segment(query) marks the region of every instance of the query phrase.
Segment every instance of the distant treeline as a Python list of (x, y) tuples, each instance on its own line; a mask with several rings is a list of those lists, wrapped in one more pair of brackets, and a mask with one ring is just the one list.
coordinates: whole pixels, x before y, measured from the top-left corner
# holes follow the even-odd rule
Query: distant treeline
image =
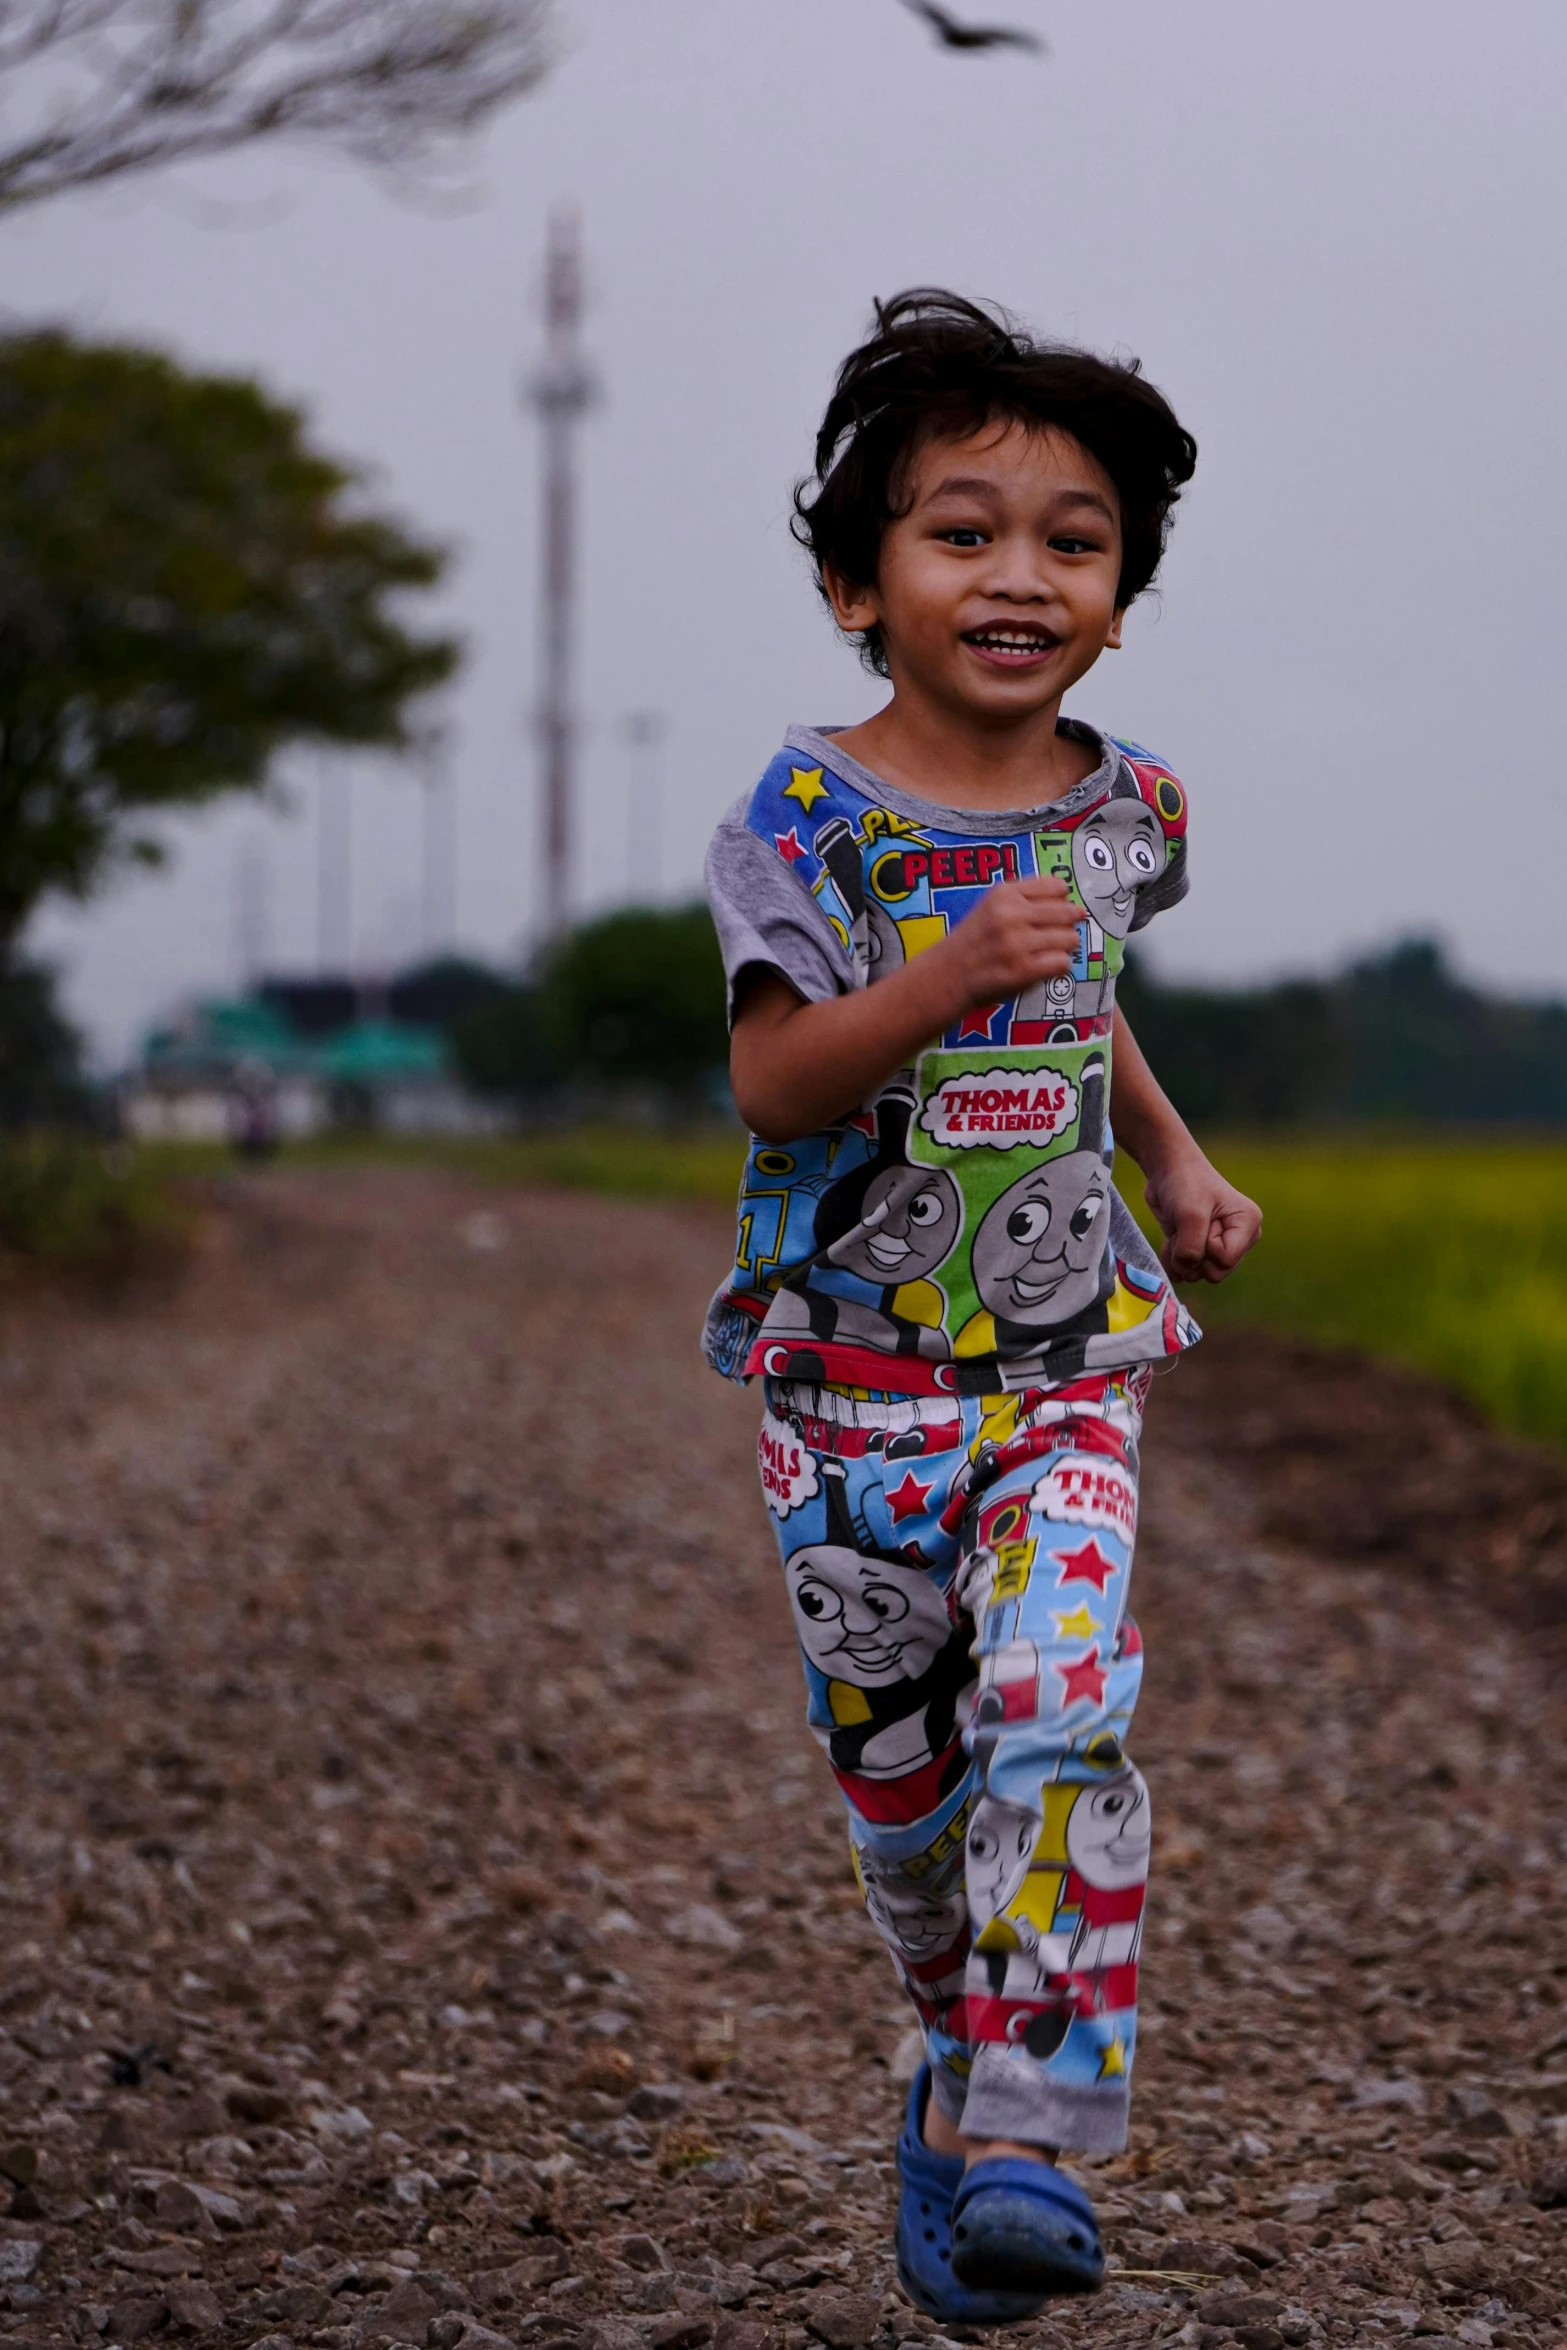
[[(1130, 961), (1119, 998), (1155, 1069), (1183, 1115), (1200, 1128), (1368, 1123), (1567, 1125), (1567, 1004), (1526, 1004), (1485, 996), (1459, 980), (1433, 942), (1412, 939), (1354, 964), (1334, 978), (1230, 989), (1166, 984)], [(507, 982), (487, 973), (484, 996), (448, 1027), (470, 1081), (486, 1092), (538, 1095), (563, 1085), (638, 1086), (710, 1099), (720, 1094), (727, 1052), (722, 971), (704, 907), (624, 910), (580, 927), (528, 980)]]
[(1567, 1125), (1567, 1004), (1518, 1002), (1484, 995), (1459, 980), (1431, 941), (1411, 940), (1355, 963), (1330, 980), (1293, 980), (1254, 990), (1192, 987), (1160, 983), (1131, 963), (1121, 982), (1118, 999), (1163, 1085), (1188, 1121), (1200, 1127), (1259, 1127), (1384, 1122), (1442, 1125)]
[[(1519, 1003), (1484, 995), (1460, 981), (1434, 943), (1414, 939), (1352, 965), (1336, 977), (1230, 989), (1164, 984), (1130, 959), (1119, 998), (1159, 1077), (1184, 1115), (1199, 1129), (1366, 1124), (1567, 1126), (1567, 1003)], [(465, 957), (444, 957), (406, 969), (380, 994), (392, 1016), (442, 1030), (468, 1083), (488, 1097), (569, 1114), (633, 1094), (689, 1115), (725, 1105), (727, 1040), (722, 962), (705, 906), (623, 909), (582, 924), (519, 976)], [(64, 1122), (91, 1111), (73, 1032), (58, 1014), (49, 973), (23, 965), (0, 990), (0, 1127)]]

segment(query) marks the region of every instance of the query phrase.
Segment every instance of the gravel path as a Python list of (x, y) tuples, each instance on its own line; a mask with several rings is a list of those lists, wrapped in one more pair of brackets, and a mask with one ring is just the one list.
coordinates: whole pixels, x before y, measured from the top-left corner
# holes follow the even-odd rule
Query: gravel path
[[(4, 1835), (0, 1903), (0, 2338), (37, 2343), (571, 2345), (587, 2350), (862, 2350), (933, 2335), (890, 2278), (891, 2150), (908, 2056), (905, 2012), (853, 1890), (835, 1793), (806, 1731), (785, 1601), (750, 1462), (755, 1409), (695, 1361), (694, 1328), (725, 1253), (724, 1219), (697, 1212), (475, 1189), (433, 1173), (272, 1174), (226, 1190), (179, 1285), (110, 1312), (13, 1299), (0, 1322)], [(1151, 1665), (1135, 1743), (1158, 1819), (1133, 2149), (1093, 2177), (1121, 2282), (1013, 2338), (1055, 2346), (1178, 2341), (1218, 2350), (1430, 2338), (1542, 2347), (1567, 2340), (1567, 1805), (1560, 1640), (1472, 1541), (1360, 1556), (1310, 1547), (1349, 1493), (1408, 1482), (1410, 1442), (1524, 1463), (1412, 1382), (1426, 1417), (1390, 1411), (1382, 1374), (1240, 1339), (1208, 1348), (1153, 1398), (1138, 1600)]]

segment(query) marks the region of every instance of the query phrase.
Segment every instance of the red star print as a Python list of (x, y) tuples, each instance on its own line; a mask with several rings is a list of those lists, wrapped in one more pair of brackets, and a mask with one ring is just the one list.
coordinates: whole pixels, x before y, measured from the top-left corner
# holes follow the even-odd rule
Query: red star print
[(958, 1031), (959, 1043), (973, 1034), (988, 1042), (991, 1022), (1001, 1007), (999, 999), (995, 1004), (973, 1006), (964, 1016)]
[(1103, 1702), (1107, 1671), (1099, 1665), (1099, 1649), (1097, 1643), (1080, 1658), (1071, 1664), (1054, 1664), (1053, 1669), (1063, 1682), (1062, 1703), (1063, 1710), (1082, 1698), (1097, 1705)]
[(798, 838), (797, 829), (793, 827), (787, 835), (775, 835), (775, 845), (780, 855), (791, 865), (803, 859), (807, 853)]
[(905, 1519), (923, 1514), (933, 1484), (918, 1485), (910, 1468), (898, 1487), (888, 1491), (886, 1497), (892, 1524), (895, 1526)]
[(1098, 1594), (1103, 1594), (1109, 1580), (1117, 1571), (1113, 1562), (1107, 1558), (1091, 1536), (1082, 1547), (1074, 1552), (1053, 1551), (1049, 1554), (1062, 1568), (1058, 1583), (1063, 1585), (1077, 1581), (1090, 1581)]

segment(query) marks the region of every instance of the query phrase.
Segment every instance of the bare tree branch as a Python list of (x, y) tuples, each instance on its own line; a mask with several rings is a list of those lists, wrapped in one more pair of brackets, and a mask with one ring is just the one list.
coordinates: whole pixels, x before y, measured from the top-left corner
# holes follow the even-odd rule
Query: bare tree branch
[(0, 100), (32, 110), (26, 130), (0, 133), (0, 209), (15, 207), (152, 167), (227, 152), (262, 139), (291, 136), (331, 145), (379, 168), (402, 169), (472, 130), (505, 102), (532, 87), (548, 68), (552, 0), (0, 0)]

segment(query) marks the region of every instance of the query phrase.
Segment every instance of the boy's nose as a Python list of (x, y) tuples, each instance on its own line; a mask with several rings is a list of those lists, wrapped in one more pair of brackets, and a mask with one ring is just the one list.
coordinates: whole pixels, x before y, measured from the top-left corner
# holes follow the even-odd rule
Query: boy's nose
[(1020, 552), (1014, 555), (1002, 555), (985, 583), (984, 592), (997, 601), (1033, 608), (1045, 602), (1052, 592), (1051, 584), (1035, 567), (1026, 553)]

